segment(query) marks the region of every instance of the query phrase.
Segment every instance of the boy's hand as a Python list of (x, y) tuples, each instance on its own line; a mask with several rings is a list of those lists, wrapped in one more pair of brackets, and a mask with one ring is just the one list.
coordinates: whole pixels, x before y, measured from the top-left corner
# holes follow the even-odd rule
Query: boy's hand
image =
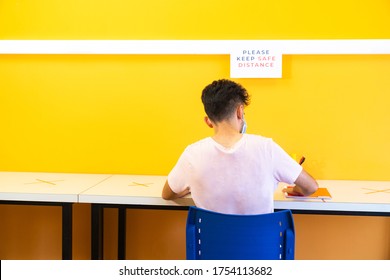
[(294, 196), (304, 196), (301, 192), (297, 191), (295, 187), (293, 186), (288, 186), (284, 188), (281, 190), (285, 193), (287, 193)]

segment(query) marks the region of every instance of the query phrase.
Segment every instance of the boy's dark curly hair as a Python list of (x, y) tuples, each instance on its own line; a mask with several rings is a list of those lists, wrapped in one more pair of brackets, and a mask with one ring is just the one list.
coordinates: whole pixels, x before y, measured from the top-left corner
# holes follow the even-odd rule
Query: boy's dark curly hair
[(249, 105), (250, 99), (249, 95), (244, 87), (237, 83), (230, 80), (224, 79), (214, 81), (203, 89), (201, 98), (204, 106), (205, 111), (210, 120), (214, 122), (220, 122), (225, 119), (229, 118), (234, 112), (238, 106), (242, 104), (245, 106)]

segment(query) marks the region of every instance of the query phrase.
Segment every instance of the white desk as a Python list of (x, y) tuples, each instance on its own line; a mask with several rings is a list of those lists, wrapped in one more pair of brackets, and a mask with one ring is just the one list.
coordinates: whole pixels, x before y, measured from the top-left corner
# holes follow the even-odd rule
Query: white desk
[(103, 216), (104, 208), (118, 208), (118, 259), (125, 259), (126, 229), (126, 209), (130, 208), (159, 209), (187, 209), (189, 205), (194, 205), (190, 196), (172, 201), (168, 201), (161, 198), (162, 189), (166, 180), (166, 176), (120, 175), (112, 175), (112, 176), (94, 187), (87, 190), (79, 195), (79, 202), (83, 203), (91, 203), (91, 255), (92, 259), (103, 259), (103, 227), (104, 221)]
[(151, 207), (157, 207), (161, 206), (165, 207), (174, 206), (187, 206), (194, 205), (190, 196), (172, 201), (168, 201), (161, 198), (162, 190), (166, 180), (166, 176), (140, 175), (112, 175), (101, 183), (79, 194), (79, 202), (83, 203), (109, 204), (128, 205), (135, 205)]
[(390, 216), (390, 181), (359, 181), (337, 180), (318, 180), (319, 186), (327, 188), (332, 196), (332, 200), (308, 200), (285, 198), (281, 190), (287, 184), (280, 184), (278, 189), (275, 193), (275, 209), (290, 209), (296, 213), (311, 213), (333, 214), (356, 215)]
[[(118, 208), (119, 218), (118, 223), (119, 227), (118, 234), (118, 259), (125, 259), (125, 253), (126, 231), (125, 232), (126, 212), (126, 208), (165, 209), (185, 209), (194, 204), (190, 196), (173, 201), (166, 201), (161, 198), (162, 188), (166, 180), (165, 176), (114, 175), (97, 185), (85, 191), (79, 195), (79, 202), (92, 203), (92, 246), (92, 250), (91, 254), (93, 259), (101, 259), (103, 255), (103, 214), (104, 208), (111, 207)], [(315, 200), (290, 199), (285, 198), (281, 190), (287, 184), (280, 184), (275, 194), (275, 209), (291, 209), (293, 213), (312, 214), (364, 215), (383, 216), (390, 216), (390, 182), (360, 181), (320, 180), (318, 182), (321, 187), (327, 187), (333, 197), (332, 200), (325, 201)]]
[(79, 201), (79, 194), (88, 189), (97, 185), (101, 182), (110, 177), (110, 175), (102, 174), (85, 174), (63, 173), (50, 173), (28, 172), (0, 172), (0, 200), (5, 201), (54, 202), (67, 202), (74, 203)]
[[(331, 200), (322, 201), (316, 199), (308, 200), (285, 198), (281, 190), (286, 184), (281, 183), (275, 193), (274, 198), (275, 203), (274, 209), (289, 209), (298, 211), (300, 210), (308, 212), (312, 211), (317, 212), (336, 212), (348, 214), (376, 215), (381, 215), (386, 216), (390, 215), (390, 181), (362, 181), (340, 180), (318, 180), (320, 187), (327, 187), (332, 196)], [(166, 180), (166, 176), (136, 175), (112, 175), (104, 181), (89, 189), (79, 194), (79, 202), (102, 204), (130, 205), (149, 208), (154, 207), (187, 207), (194, 204), (190, 196), (185, 197), (174, 201), (167, 201), (161, 198), (161, 194), (163, 186)]]
[(83, 191), (96, 185), (110, 176), (107, 175), (54, 173), (16, 172), (0, 172), (0, 204), (34, 205), (57, 206), (62, 207), (62, 259), (72, 259), (72, 204), (78, 202), (78, 195)]
[[(167, 201), (161, 198), (162, 189), (166, 179), (165, 176), (122, 175), (92, 174), (48, 173), (21, 172), (0, 172), (0, 203), (7, 204), (45, 205), (62, 207), (63, 239), (62, 238), (63, 259), (70, 259), (72, 255), (72, 203), (91, 203), (92, 207), (91, 219), (92, 259), (103, 257), (102, 244), (103, 212), (106, 207), (119, 208), (119, 246), (118, 259), (124, 259), (126, 232), (125, 233), (126, 208), (167, 209), (186, 209), (194, 204), (190, 196), (173, 201)], [(390, 181), (385, 182), (375, 181), (358, 181), (318, 180), (320, 186), (328, 188), (333, 197), (330, 201), (286, 199), (280, 190), (286, 184), (280, 184), (278, 189), (275, 193), (275, 209), (291, 209), (293, 213), (316, 214), (361, 215), (384, 216), (390, 216)]]

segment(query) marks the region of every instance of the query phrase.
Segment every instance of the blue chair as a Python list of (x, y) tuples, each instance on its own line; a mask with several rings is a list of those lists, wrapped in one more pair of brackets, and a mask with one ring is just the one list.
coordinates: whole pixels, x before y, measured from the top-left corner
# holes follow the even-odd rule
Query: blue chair
[(267, 214), (249, 215), (241, 215), (223, 214), (195, 207), (190, 207), (188, 213), (186, 229), (186, 259), (191, 260), (264, 260), (294, 259), (295, 245), (295, 233), (292, 213), (289, 209)]

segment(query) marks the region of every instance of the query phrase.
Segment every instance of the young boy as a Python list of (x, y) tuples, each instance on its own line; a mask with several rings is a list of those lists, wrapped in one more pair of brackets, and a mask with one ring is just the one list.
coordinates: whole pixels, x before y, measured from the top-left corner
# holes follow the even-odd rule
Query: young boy
[(163, 189), (162, 196), (166, 200), (182, 197), (190, 192), (196, 206), (202, 208), (218, 212), (232, 214), (257, 214), (273, 212), (274, 207), (273, 202), (274, 192), (279, 182), (295, 184), (294, 188), (287, 191), (304, 195), (309, 195), (315, 192), (318, 186), (315, 180), (277, 144), (271, 139), (257, 135), (245, 134), (246, 124), (244, 117), (244, 109), (249, 103), (249, 96), (246, 90), (240, 85), (232, 81), (223, 79), (213, 82), (202, 91), (202, 100), (206, 114), (205, 121), (208, 126), (214, 129), (214, 135), (192, 144), (187, 147), (170, 173)]

